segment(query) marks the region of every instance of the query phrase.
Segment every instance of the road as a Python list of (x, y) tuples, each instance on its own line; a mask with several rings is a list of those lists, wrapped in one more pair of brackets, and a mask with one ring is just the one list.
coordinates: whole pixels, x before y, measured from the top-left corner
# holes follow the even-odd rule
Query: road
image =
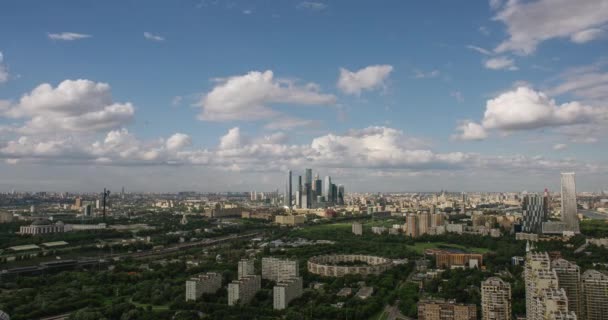
[(579, 214), (580, 212), (584, 217), (592, 219), (602, 220), (604, 219), (608, 219), (608, 214), (601, 213), (596, 211), (584, 210), (579, 210)]

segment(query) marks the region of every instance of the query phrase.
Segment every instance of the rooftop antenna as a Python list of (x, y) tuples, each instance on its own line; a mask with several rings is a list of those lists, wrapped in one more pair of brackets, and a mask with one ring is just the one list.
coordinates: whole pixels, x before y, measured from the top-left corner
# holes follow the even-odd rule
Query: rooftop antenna
[(104, 197), (102, 198), (103, 208), (103, 218), (104, 224), (106, 221), (106, 202), (107, 196), (108, 198), (110, 194), (110, 190), (106, 190), (106, 188), (105, 187), (102, 196)]

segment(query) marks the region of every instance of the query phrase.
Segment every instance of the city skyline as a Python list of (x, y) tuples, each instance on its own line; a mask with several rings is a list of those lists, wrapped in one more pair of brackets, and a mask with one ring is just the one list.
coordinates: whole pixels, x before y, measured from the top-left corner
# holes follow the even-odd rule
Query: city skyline
[[(0, 6), (0, 77), (0, 191), (21, 190), (95, 191), (107, 186), (125, 185), (140, 192), (185, 190), (218, 191), (284, 188), (278, 182), (289, 168), (313, 167), (343, 182), (351, 191), (420, 191), (424, 190), (501, 191), (559, 189), (559, 172), (576, 172), (579, 191), (608, 190), (608, 154), (599, 151), (608, 148), (607, 65), (605, 27), (608, 23), (608, 4), (601, 0), (588, 0), (583, 5), (569, 1), (504, 1), (441, 3), (441, 11), (434, 2), (393, 2), (385, 7), (368, 2), (287, 1), (270, 4), (260, 1), (192, 1), (172, 4), (156, 0), (148, 6), (114, 2), (94, 3), (87, 7), (10, 1)], [(577, 23), (563, 24), (564, 12)], [(106, 27), (109, 20), (123, 22), (111, 29)], [(457, 18), (449, 13), (462, 12)]]

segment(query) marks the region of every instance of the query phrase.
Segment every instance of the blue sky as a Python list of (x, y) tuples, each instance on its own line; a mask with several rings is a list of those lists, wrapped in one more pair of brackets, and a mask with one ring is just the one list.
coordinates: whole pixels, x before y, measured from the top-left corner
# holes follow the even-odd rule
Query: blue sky
[(583, 4), (565, 0), (507, 1), (388, 1), (381, 6), (372, 1), (217, 1), (97, 1), (4, 1), (0, 6), (0, 123), (0, 190), (95, 190), (106, 185), (124, 185), (135, 191), (165, 191), (193, 189), (202, 191), (272, 189), (281, 187), (285, 170), (303, 171), (306, 166), (343, 181), (351, 191), (440, 190), (492, 191), (558, 188), (560, 171), (576, 171), (581, 190), (606, 190), (608, 155), (606, 151), (608, 79), (607, 61), (608, 0), (589, 0)]

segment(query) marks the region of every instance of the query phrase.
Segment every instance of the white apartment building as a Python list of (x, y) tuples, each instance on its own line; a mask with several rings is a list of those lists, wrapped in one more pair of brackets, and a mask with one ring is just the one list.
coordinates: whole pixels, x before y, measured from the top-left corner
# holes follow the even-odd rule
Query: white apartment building
[(238, 263), (238, 277), (239, 279), (246, 276), (253, 275), (255, 274), (254, 261), (253, 259), (241, 259)]
[(259, 275), (251, 275), (232, 281), (228, 286), (228, 305), (233, 306), (237, 304), (246, 304), (250, 302), (255, 295), (261, 288), (261, 279)]
[(297, 298), (301, 296), (303, 292), (303, 284), (302, 277), (298, 277), (280, 281), (273, 289), (273, 306), (275, 310), (281, 310), (285, 309), (292, 300)]
[(292, 278), (299, 277), (299, 266), (298, 261), (294, 260), (281, 259), (277, 258), (269, 257), (263, 257), (262, 260), (262, 278), (264, 279), (271, 280), (277, 282), (284, 280), (287, 280)]
[(209, 272), (204, 274), (200, 274), (186, 281), (186, 290), (185, 301), (194, 301), (201, 297), (202, 293), (214, 293), (221, 288), (222, 280), (222, 275), (218, 273)]

